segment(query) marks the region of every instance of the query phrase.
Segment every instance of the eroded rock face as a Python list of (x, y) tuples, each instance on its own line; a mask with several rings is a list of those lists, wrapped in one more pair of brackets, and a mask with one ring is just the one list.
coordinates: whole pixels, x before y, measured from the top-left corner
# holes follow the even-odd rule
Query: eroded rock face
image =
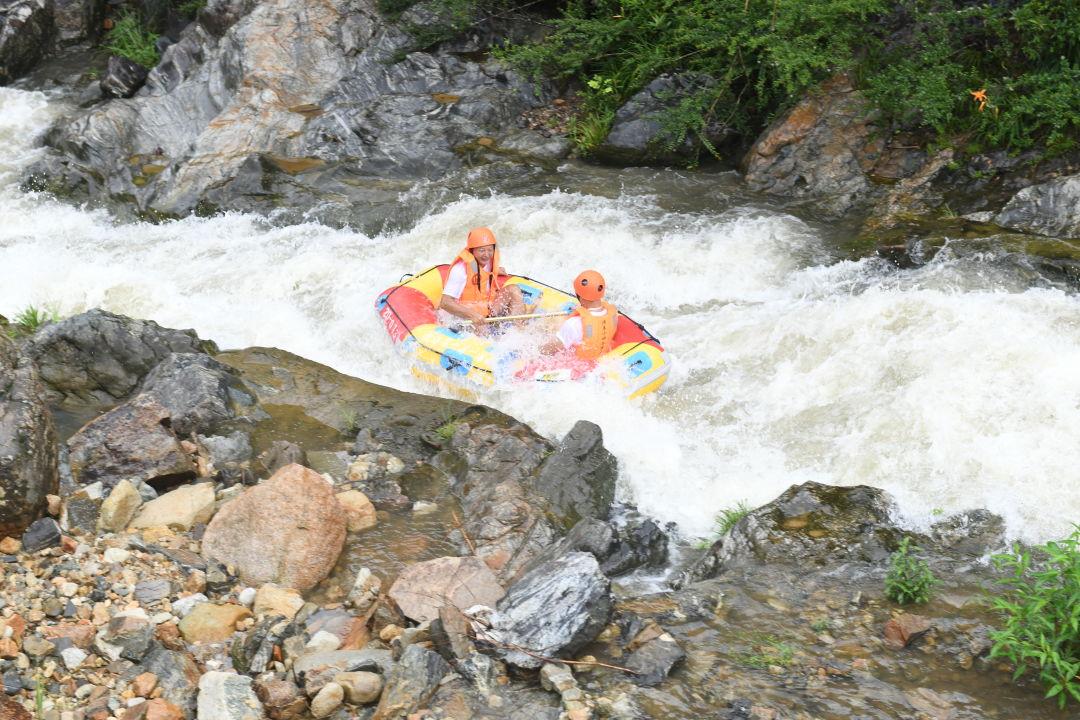
[(0, 335), (0, 535), (17, 536), (45, 511), (46, 495), (57, 493), (59, 481), (57, 462), (58, 452), (56, 432), (45, 399), (45, 391), (35, 367), (28, 359), (19, 357), (13, 344), (6, 336)]
[(885, 491), (867, 486), (835, 487), (812, 482), (790, 487), (774, 501), (751, 512), (738, 522), (726, 536), (718, 541), (685, 575), (686, 580), (692, 581), (715, 577), (729, 567), (757, 563), (790, 563), (818, 566), (850, 560), (884, 562), (899, 543), (901, 532), (892, 521), (893, 502)]
[(786, 115), (780, 117), (762, 133), (744, 159), (745, 179), (752, 190), (793, 198), (813, 199), (822, 210), (839, 216), (851, 209), (875, 191), (870, 176), (893, 180), (908, 176), (922, 165), (924, 154), (919, 151), (889, 148), (885, 132), (875, 124), (870, 104), (854, 89), (846, 76), (840, 75), (826, 82), (816, 91), (810, 93)]
[(110, 407), (127, 398), (155, 365), (173, 352), (197, 353), (213, 349), (213, 344), (200, 340), (193, 330), (175, 330), (162, 327), (152, 321), (138, 320), (95, 309), (49, 325), (37, 332), (24, 348), (24, 352), (36, 362), (47, 389), (50, 402), (63, 408)]
[(341, 552), (346, 536), (347, 516), (334, 495), (333, 489), (318, 473), (298, 465), (290, 465), (281, 469), (265, 482), (248, 490), (238, 498), (225, 505), (210, 522), (203, 537), (202, 548), (204, 556), (235, 567), (243, 582), (257, 586), (269, 582), (303, 591), (310, 589), (327, 576)]
[(197, 206), (269, 210), (282, 195), (341, 202), (342, 192), (354, 201), (389, 200), (386, 189), (398, 190), (417, 180), (441, 177), (468, 164), (511, 155), (566, 153), (538, 135), (535, 143), (522, 142), (515, 120), (522, 111), (539, 104), (533, 85), (493, 61), (477, 63), (450, 52), (416, 52), (418, 41), (397, 27), (387, 24), (373, 0), (328, 0), (314, 4), (283, 0), (256, 3), (231, 1), (211, 3), (179, 41), (168, 48), (138, 97), (97, 105), (60, 126), (50, 141), (64, 156), (38, 170), (95, 193), (131, 195), (141, 208), (184, 215)]
[(606, 520), (609, 516), (614, 497), (618, 468), (617, 460), (603, 445), (602, 431), (596, 424), (579, 420), (561, 442), (558, 449), (544, 461), (533, 484), (536, 490), (551, 503), (551, 511), (562, 523), (567, 530), (584, 517)]
[(1080, 175), (1072, 175), (1022, 189), (1016, 194), (994, 218), (994, 222), (1003, 227), (1037, 234), (1063, 238), (1080, 238)]
[(491, 617), (490, 636), (503, 645), (495, 647), (495, 652), (506, 661), (523, 668), (538, 668), (544, 661), (512, 647), (523, 648), (543, 657), (556, 657), (572, 655), (594, 639), (608, 622), (613, 606), (609, 580), (600, 571), (595, 557), (588, 553), (574, 552), (532, 569), (511, 587)]
[(7, 0), (0, 3), (0, 85), (8, 84), (34, 67), (48, 51), (54, 29), (52, 0)]
[(149, 395), (140, 395), (132, 400), (110, 411), (90, 422), (69, 439), (68, 446), (72, 478), (79, 484), (101, 483), (110, 490), (122, 479), (136, 479), (151, 483), (169, 483), (189, 479), (195, 476), (195, 468), (189, 455), (185, 452), (171, 427), (169, 411)]

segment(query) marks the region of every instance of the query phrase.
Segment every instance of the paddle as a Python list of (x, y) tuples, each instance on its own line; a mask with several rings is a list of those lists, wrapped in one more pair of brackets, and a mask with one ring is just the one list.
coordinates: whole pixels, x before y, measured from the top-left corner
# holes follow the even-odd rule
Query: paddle
[(484, 318), (481, 322), (488, 323), (532, 319), (556, 317), (566, 317), (572, 313), (567, 312), (551, 312), (547, 313), (538, 313), (504, 316), (490, 317)]

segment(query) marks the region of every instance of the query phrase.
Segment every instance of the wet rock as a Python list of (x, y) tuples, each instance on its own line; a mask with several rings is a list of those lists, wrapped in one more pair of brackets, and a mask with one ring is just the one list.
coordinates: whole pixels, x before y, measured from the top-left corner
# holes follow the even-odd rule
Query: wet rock
[(387, 677), (385, 688), (372, 720), (387, 720), (403, 718), (425, 706), (437, 688), (440, 681), (451, 670), (448, 664), (437, 654), (416, 645), (410, 645), (404, 652), (401, 659)]
[(201, 720), (264, 720), (263, 707), (252, 686), (252, 678), (232, 673), (210, 671), (201, 677), (198, 684), (197, 717)]
[(551, 511), (567, 530), (582, 518), (595, 518), (606, 520), (610, 514), (618, 471), (616, 458), (603, 447), (601, 428), (593, 423), (579, 420), (561, 442), (557, 450), (545, 460), (536, 477), (534, 487), (551, 503)]
[(238, 430), (226, 436), (199, 436), (198, 441), (205, 449), (215, 467), (221, 468), (230, 463), (241, 463), (251, 458), (252, 450), (248, 434)]
[(213, 516), (215, 496), (213, 483), (199, 483), (192, 485), (185, 485), (162, 495), (156, 499), (144, 504), (128, 526), (135, 529), (163, 526), (176, 530), (187, 531), (197, 524), (207, 522)]
[(936, 523), (931, 527), (930, 536), (939, 546), (953, 552), (973, 557), (979, 557), (1005, 547), (1005, 524), (1002, 518), (985, 510), (980, 509), (963, 512)]
[(430, 630), (431, 637), (439, 653), (449, 662), (455, 663), (468, 657), (477, 651), (470, 638), (470, 620), (458, 609), (450, 605), (445, 605), (439, 608), (439, 614), (437, 619), (431, 623)]
[(562, 703), (566, 718), (591, 718), (593, 715), (584, 701), (584, 696), (570, 668), (563, 664), (547, 663), (541, 668), (540, 675), (541, 686), (546, 690), (559, 693)]
[(678, 580), (678, 584), (714, 577), (730, 566), (752, 563), (793, 563), (804, 567), (819, 566), (849, 560), (883, 562), (897, 545), (901, 533), (892, 520), (893, 501), (884, 491), (866, 486), (835, 487), (809, 482), (790, 488), (774, 501), (751, 512), (741, 520)]
[[(57, 493), (59, 484), (56, 431), (45, 401), (45, 391), (36, 368), (30, 360), (19, 357), (13, 343), (0, 332), (0, 536), (19, 534), (46, 511), (46, 495)], [(0, 31), (0, 47), (2, 42), (3, 27)], [(0, 77), (4, 65), (0, 59)]]
[(237, 622), (251, 614), (248, 609), (240, 605), (228, 604), (220, 605), (209, 603), (202, 603), (194, 607), (179, 623), (180, 632), (188, 643), (211, 643), (228, 641), (235, 631)]
[(70, 410), (85, 407), (112, 407), (129, 396), (157, 363), (173, 352), (200, 352), (213, 348), (213, 344), (200, 340), (193, 330), (176, 330), (164, 328), (151, 321), (137, 320), (95, 309), (63, 320), (40, 329), (24, 347), (26, 354), (37, 363), (51, 403)]
[(329, 484), (314, 471), (295, 464), (281, 469), (265, 482), (247, 490), (238, 498), (225, 505), (214, 517), (208, 526), (202, 540), (202, 551), (205, 556), (234, 566), (245, 583), (257, 586), (270, 582), (304, 591), (313, 587), (330, 573), (344, 545), (347, 519)]
[[(622, 165), (661, 164), (683, 163), (694, 160), (707, 148), (695, 134), (687, 132), (683, 138), (676, 138), (664, 125), (664, 115), (690, 96), (714, 84), (714, 80), (707, 76), (688, 73), (660, 75), (632, 97), (616, 112), (610, 132), (592, 154), (601, 161)], [(712, 122), (704, 130), (706, 141), (714, 147), (724, 141), (725, 128)]]
[(106, 3), (99, 0), (53, 0), (53, 17), (56, 30), (56, 38), (61, 45), (68, 45), (86, 40), (94, 40), (99, 33)]
[(652, 686), (659, 684), (668, 676), (675, 665), (685, 659), (686, 653), (672, 635), (666, 632), (645, 643), (631, 653), (623, 665), (635, 673), (634, 681), (641, 685)]
[(904, 692), (904, 696), (913, 708), (919, 712), (919, 717), (929, 720), (952, 720), (958, 716), (958, 712), (951, 702), (941, 695), (928, 688), (924, 687)]
[(121, 479), (135, 479), (154, 484), (169, 484), (195, 478), (195, 467), (171, 427), (169, 411), (149, 395), (141, 395), (90, 422), (69, 439), (68, 445), (72, 477), (79, 485), (100, 482), (110, 491)]
[(51, 518), (42, 518), (31, 523), (21, 538), (23, 552), (32, 553), (50, 547), (54, 547), (60, 544), (61, 530), (56, 521)]
[(233, 640), (230, 650), (230, 654), (235, 670), (245, 674), (258, 674), (264, 672), (272, 660), (274, 647), (282, 642), (290, 626), (279, 616), (270, 616), (264, 618), (249, 631)]
[(445, 557), (414, 564), (406, 568), (398, 577), (387, 593), (407, 617), (418, 622), (435, 620), (439, 615), (439, 608), (448, 605), (464, 610), (476, 605), (493, 606), (506, 594), (495, 575), (484, 562), (474, 557)]
[(0, 9), (0, 85), (6, 85), (30, 70), (49, 52), (54, 31), (53, 12), (52, 3), (45, 0), (20, 0), (6, 3)]
[(271, 583), (263, 584), (257, 591), (253, 605), (253, 611), (256, 616), (269, 615), (281, 616), (291, 620), (305, 604), (303, 598), (299, 592), (291, 588), (283, 588)]
[(849, 78), (840, 74), (810, 92), (788, 113), (779, 117), (757, 140), (743, 160), (747, 185), (753, 190), (786, 197), (812, 199), (823, 210), (832, 215), (842, 215), (875, 192), (870, 176), (897, 180), (908, 175), (921, 166), (925, 156), (921, 151), (889, 147), (886, 133), (880, 129), (866, 99), (854, 89)]
[(994, 218), (994, 222), (1003, 227), (1021, 231), (1062, 238), (1080, 238), (1080, 175), (1071, 175), (1024, 188), (1017, 193)]
[(361, 492), (354, 489), (338, 494), (337, 498), (347, 514), (347, 527), (349, 532), (359, 532), (375, 526), (378, 521), (375, 507), (369, 499)]
[(347, 597), (346, 602), (354, 607), (359, 613), (366, 613), (378, 599), (382, 581), (367, 568), (360, 568)]
[(115, 98), (130, 98), (143, 86), (147, 78), (148, 69), (140, 64), (121, 56), (112, 55), (108, 59), (106, 69), (100, 81), (100, 87), (105, 96)]
[(98, 528), (110, 532), (120, 532), (125, 529), (143, 502), (141, 495), (132, 483), (127, 480), (121, 480), (114, 487), (101, 506), (98, 522)]
[(99, 526), (101, 509), (104, 503), (104, 485), (100, 482), (95, 482), (67, 495), (62, 501), (61, 520), (61, 527), (66, 531), (76, 530), (89, 534), (96, 533)]
[[(491, 628), (488, 632), (494, 640), (506, 646), (523, 648), (545, 657), (556, 657), (575, 653), (595, 638), (610, 618), (613, 602), (608, 579), (600, 572), (597, 561), (591, 554), (575, 552), (541, 565), (531, 570), (509, 588), (490, 619)], [(518, 650), (496, 647), (494, 652), (508, 662), (523, 668), (540, 667), (541, 661)]]
[(601, 571), (608, 576), (616, 576), (643, 567), (661, 567), (667, 562), (669, 537), (652, 519), (635, 518), (618, 529), (616, 541), (608, 556), (602, 559)]
[(273, 474), (282, 468), (293, 464), (306, 466), (307, 462), (304, 451), (294, 443), (282, 440), (275, 440), (267, 450), (260, 454), (259, 461), (268, 474)]
[(246, 410), (254, 405), (254, 400), (244, 387), (234, 370), (202, 353), (173, 353), (164, 359), (146, 376), (141, 389), (143, 393), (155, 398), (170, 414), (173, 429), (182, 438), (194, 433), (209, 434), (222, 432)]
[(932, 626), (928, 618), (912, 613), (903, 613), (887, 621), (884, 630), (884, 637), (886, 644), (895, 649), (901, 649), (910, 645), (929, 631)]

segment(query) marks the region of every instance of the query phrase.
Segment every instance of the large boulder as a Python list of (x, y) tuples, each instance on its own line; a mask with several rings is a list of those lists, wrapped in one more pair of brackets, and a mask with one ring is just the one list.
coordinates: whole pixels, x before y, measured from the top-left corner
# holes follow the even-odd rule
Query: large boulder
[(840, 215), (850, 210), (875, 192), (871, 177), (887, 180), (898, 180), (915, 172), (925, 162), (925, 153), (918, 150), (890, 147), (887, 141), (888, 134), (879, 126), (870, 104), (845, 75), (838, 75), (808, 93), (790, 112), (781, 116), (761, 134), (743, 160), (746, 181), (750, 189), (788, 198), (813, 200), (819, 208), (833, 215)]
[[(148, 77), (146, 88), (133, 98), (99, 104), (60, 123), (48, 140), (62, 154), (37, 169), (58, 181), (99, 193), (132, 197), (141, 209), (180, 215), (198, 208), (272, 209), (286, 196), (291, 204), (303, 197), (306, 208), (320, 201), (340, 205), (398, 202), (398, 191), (419, 180), (438, 179), (473, 163), (534, 154), (543, 162), (562, 156), (569, 150), (515, 125), (520, 112), (542, 104), (533, 84), (492, 59), (478, 61), (465, 54), (431, 48), (383, 17), (375, 0), (331, 0), (315, 4), (291, 0), (259, 2), (218, 2), (199, 14), (203, 21), (188, 29)], [(521, 134), (534, 135), (534, 143), (524, 142)]]
[(496, 577), (484, 562), (474, 557), (444, 557), (410, 565), (398, 576), (388, 593), (407, 617), (418, 622), (430, 621), (439, 618), (439, 609), (447, 604), (463, 611), (475, 605), (494, 606), (505, 594)]
[(1021, 231), (1062, 238), (1080, 238), (1080, 175), (1071, 175), (1028, 187), (1019, 191), (994, 218), (994, 222), (1004, 227)]
[(49, 51), (54, 29), (52, 0), (2, 0), (0, 4), (0, 85), (8, 84), (34, 67)]
[(69, 459), (72, 479), (82, 485), (98, 482), (110, 490), (122, 479), (133, 479), (161, 485), (185, 481), (195, 476), (195, 466), (172, 429), (169, 411), (151, 396), (143, 394), (93, 420), (68, 440)]
[(751, 564), (776, 564), (793, 563), (803, 567), (816, 567), (848, 561), (883, 562), (898, 545), (902, 533), (892, 519), (895, 509), (892, 499), (885, 491), (867, 486), (837, 487), (808, 482), (790, 488), (774, 501), (751, 512), (742, 519), (683, 575), (680, 582), (693, 581), (715, 577), (730, 567)]
[(545, 662), (538, 657), (563, 657), (572, 655), (594, 640), (610, 619), (613, 603), (609, 580), (600, 570), (595, 557), (588, 553), (574, 552), (536, 567), (511, 586), (490, 618), (490, 628), (480, 640), (488, 639), (494, 641), (494, 651), (506, 661), (523, 668), (538, 668)]
[(558, 449), (544, 461), (533, 484), (536, 490), (550, 502), (552, 514), (568, 529), (585, 517), (606, 520), (609, 516), (614, 497), (618, 468), (616, 459), (603, 445), (602, 431), (595, 423), (579, 420), (561, 442)]
[(50, 402), (66, 409), (77, 409), (85, 406), (111, 407), (127, 398), (137, 387), (151, 369), (173, 352), (196, 353), (214, 349), (213, 344), (200, 340), (194, 331), (163, 328), (153, 321), (138, 320), (95, 309), (46, 326), (37, 332), (24, 348), (24, 352), (36, 362), (48, 390)]
[(44, 388), (34, 365), (29, 359), (19, 357), (13, 343), (0, 333), (0, 537), (7, 535), (17, 536), (45, 511), (46, 495), (57, 493), (59, 481), (57, 461), (58, 454), (57, 439), (51, 415), (46, 405)]
[(173, 428), (178, 435), (185, 438), (192, 433), (209, 434), (223, 432), (246, 409), (254, 405), (255, 401), (243, 386), (233, 369), (201, 353), (174, 353), (162, 360), (146, 377), (142, 386), (142, 392), (154, 398), (169, 411)]
[(715, 80), (707, 76), (684, 73), (660, 75), (632, 97), (616, 112), (612, 126), (606, 138), (592, 153), (597, 159), (617, 165), (672, 164), (694, 161), (702, 151), (709, 152), (706, 143), (714, 148), (723, 141), (725, 130), (720, 124), (710, 123), (704, 130), (705, 142), (692, 132), (685, 132), (680, 139), (664, 117), (691, 97), (715, 84)]
[(347, 529), (347, 516), (334, 494), (333, 488), (316, 472), (295, 464), (284, 467), (262, 484), (248, 489), (238, 498), (228, 503), (213, 518), (203, 535), (202, 548), (204, 556), (234, 567), (244, 583), (257, 586), (270, 582), (304, 591), (313, 587), (330, 573), (343, 547)]

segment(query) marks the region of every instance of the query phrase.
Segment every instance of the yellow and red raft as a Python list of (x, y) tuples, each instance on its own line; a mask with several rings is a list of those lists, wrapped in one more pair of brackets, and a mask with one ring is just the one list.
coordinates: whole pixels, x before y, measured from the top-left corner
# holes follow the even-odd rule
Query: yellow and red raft
[[(664, 348), (644, 327), (620, 313), (612, 350), (595, 361), (583, 360), (569, 353), (546, 357), (523, 357), (519, 351), (500, 347), (499, 338), (482, 336), (465, 329), (457, 329), (440, 323), (437, 311), (450, 265), (439, 265), (414, 276), (386, 290), (377, 297), (376, 309), (396, 347), (411, 360), (413, 373), (423, 379), (437, 383), (449, 382), (461, 388), (503, 386), (518, 382), (553, 382), (574, 381), (595, 374), (620, 386), (629, 397), (639, 397), (656, 391), (667, 379), (669, 364)], [(578, 304), (574, 296), (530, 278), (510, 275), (501, 277), (503, 284), (519, 286), (529, 313), (570, 313)]]

